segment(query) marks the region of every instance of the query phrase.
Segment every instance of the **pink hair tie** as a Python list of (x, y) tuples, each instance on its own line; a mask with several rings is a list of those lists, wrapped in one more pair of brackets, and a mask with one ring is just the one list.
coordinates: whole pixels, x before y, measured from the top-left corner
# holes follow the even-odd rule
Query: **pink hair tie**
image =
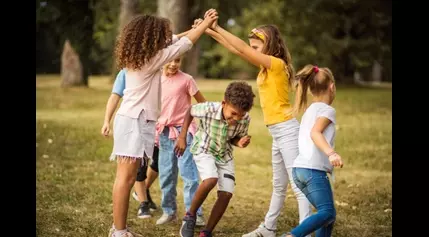
[(319, 72), (319, 68), (316, 66), (314, 66), (313, 69), (314, 72), (317, 73)]

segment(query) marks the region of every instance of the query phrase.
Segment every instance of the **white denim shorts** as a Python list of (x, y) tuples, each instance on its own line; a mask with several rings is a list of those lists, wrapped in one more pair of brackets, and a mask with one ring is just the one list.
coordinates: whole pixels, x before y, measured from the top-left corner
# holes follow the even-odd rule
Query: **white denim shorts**
[(216, 162), (216, 158), (210, 154), (201, 153), (193, 156), (194, 160), (196, 164), (200, 177), (202, 181), (209, 178), (218, 178), (218, 191), (223, 191), (233, 193), (235, 187), (234, 160), (232, 159), (224, 163)]
[(119, 156), (129, 158), (133, 161), (137, 159), (142, 159), (141, 165), (145, 164), (147, 158), (151, 160), (153, 155), (155, 139), (156, 121), (147, 120), (144, 111), (142, 111), (137, 119), (118, 114), (115, 115), (113, 134), (114, 140), (113, 149), (110, 160), (114, 161)]

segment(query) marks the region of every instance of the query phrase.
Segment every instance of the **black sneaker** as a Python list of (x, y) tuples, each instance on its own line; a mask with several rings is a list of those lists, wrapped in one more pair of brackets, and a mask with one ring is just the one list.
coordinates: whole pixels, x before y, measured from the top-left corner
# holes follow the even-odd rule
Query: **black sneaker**
[(146, 202), (142, 202), (139, 207), (137, 217), (143, 219), (152, 217), (151, 216), (150, 210), (149, 206), (149, 202), (147, 200)]
[(157, 206), (156, 205), (153, 201), (149, 201), (148, 207), (149, 205), (150, 211), (152, 211), (153, 212), (157, 210)]
[(183, 237), (193, 237), (194, 235), (194, 231), (196, 223), (196, 216), (192, 216), (187, 213), (183, 219), (182, 225), (180, 231), (180, 236)]
[(147, 189), (147, 196), (149, 204), (150, 211), (155, 211), (157, 210), (157, 206), (153, 201), (151, 197), (149, 189)]

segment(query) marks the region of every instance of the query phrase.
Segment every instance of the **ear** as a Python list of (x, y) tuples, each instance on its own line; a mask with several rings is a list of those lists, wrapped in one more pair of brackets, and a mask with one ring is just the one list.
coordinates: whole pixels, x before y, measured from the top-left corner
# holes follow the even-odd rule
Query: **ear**
[(335, 83), (331, 83), (329, 87), (331, 92), (335, 92)]

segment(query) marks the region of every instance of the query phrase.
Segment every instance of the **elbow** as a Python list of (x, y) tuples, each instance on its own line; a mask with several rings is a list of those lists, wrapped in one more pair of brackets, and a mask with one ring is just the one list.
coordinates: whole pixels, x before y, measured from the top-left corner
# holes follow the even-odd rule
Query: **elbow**
[(316, 140), (317, 140), (317, 138), (322, 134), (318, 131), (313, 131), (313, 129), (310, 133), (310, 136), (313, 142)]

